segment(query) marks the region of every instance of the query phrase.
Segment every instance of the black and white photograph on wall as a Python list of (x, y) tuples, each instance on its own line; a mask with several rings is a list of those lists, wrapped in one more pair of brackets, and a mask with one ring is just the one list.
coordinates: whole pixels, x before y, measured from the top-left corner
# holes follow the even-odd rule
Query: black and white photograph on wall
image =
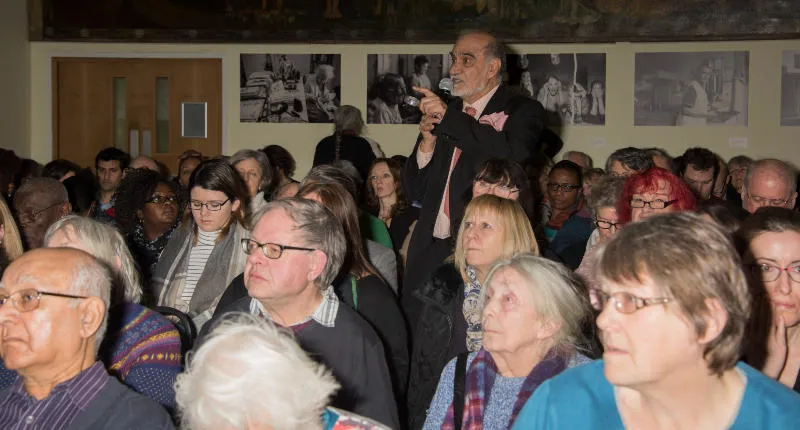
[(781, 126), (800, 126), (800, 50), (794, 50), (792, 51), (783, 51), (782, 56), (781, 91)]
[(333, 113), (340, 104), (341, 89), (339, 72), (342, 57), (338, 54), (240, 54), (240, 122), (296, 123), (333, 123)]
[(550, 126), (569, 125), (605, 125), (606, 103), (605, 87), (606, 79), (606, 55), (602, 53), (570, 53), (566, 54), (510, 54), (506, 56), (507, 63), (508, 85), (537, 100), (546, 108)]
[(680, 126), (721, 125), (746, 126), (748, 122), (749, 53), (745, 51), (715, 52), (685, 52), (637, 53), (635, 58), (634, 107), (634, 125)]
[(412, 87), (422, 87), (435, 90), (439, 86), (439, 81), (449, 73), (449, 56), (445, 54), (369, 54), (368, 58), (367, 85), (367, 124), (418, 124), (422, 114), (417, 107), (404, 103), (405, 95), (413, 95)]

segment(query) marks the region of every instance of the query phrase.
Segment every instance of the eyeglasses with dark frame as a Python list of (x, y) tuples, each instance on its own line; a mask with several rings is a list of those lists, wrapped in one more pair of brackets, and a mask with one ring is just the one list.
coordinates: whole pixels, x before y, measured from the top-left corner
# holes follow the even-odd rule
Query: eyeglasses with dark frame
[(40, 303), (41, 296), (48, 296), (72, 299), (86, 299), (90, 297), (67, 294), (42, 291), (34, 289), (24, 289), (15, 292), (8, 295), (4, 294), (0, 294), (0, 307), (5, 306), (8, 301), (10, 300), (13, 306), (20, 312), (29, 312), (38, 308)]
[(651, 298), (642, 298), (627, 292), (618, 292), (610, 294), (596, 288), (590, 290), (590, 297), (593, 308), (598, 311), (603, 311), (607, 302), (612, 302), (615, 309), (619, 312), (625, 314), (632, 314), (645, 307), (661, 304), (666, 304), (673, 300), (665, 297)]
[(245, 238), (240, 241), (245, 254), (249, 255), (257, 248), (261, 249), (265, 257), (272, 259), (279, 259), (282, 255), (284, 251), (289, 250), (304, 251), (309, 252), (314, 251), (317, 249), (291, 246), (272, 243), (260, 243), (254, 240)]
[(795, 264), (788, 267), (781, 267), (767, 263), (754, 263), (749, 265), (751, 272), (755, 275), (760, 277), (765, 282), (773, 282), (779, 279), (779, 278), (784, 270), (792, 281), (800, 283), (800, 264)]
[(556, 183), (548, 182), (547, 186), (550, 191), (554, 192), (558, 192), (559, 190), (563, 192), (571, 192), (582, 188), (582, 186), (578, 185), (562, 183)]
[(612, 228), (613, 227), (615, 229), (619, 229), (619, 224), (604, 220), (601, 220), (597, 218), (596, 217), (594, 221), (595, 226), (599, 229), (607, 230)]
[(663, 209), (677, 202), (677, 200), (671, 200), (667, 201), (659, 199), (648, 201), (641, 199), (631, 199), (630, 204), (631, 208), (644, 208), (646, 205), (652, 209)]
[(192, 210), (200, 211), (204, 205), (209, 211), (219, 211), (224, 205), (230, 201), (229, 198), (221, 202), (217, 201), (204, 202), (196, 200), (190, 200), (189, 205)]
[(41, 214), (53, 208), (64, 204), (64, 202), (59, 202), (46, 207), (37, 211), (27, 212), (21, 213), (19, 216), (20, 224), (30, 224), (34, 222)]
[(481, 192), (489, 193), (491, 190), (495, 190), (506, 195), (510, 195), (516, 193), (520, 191), (518, 187), (496, 184), (491, 183), (481, 179), (477, 179), (473, 181), (473, 185), (477, 187)]
[(156, 195), (145, 201), (145, 203), (150, 203), (158, 205), (170, 204), (178, 202), (178, 198), (176, 195), (166, 196), (160, 195)]

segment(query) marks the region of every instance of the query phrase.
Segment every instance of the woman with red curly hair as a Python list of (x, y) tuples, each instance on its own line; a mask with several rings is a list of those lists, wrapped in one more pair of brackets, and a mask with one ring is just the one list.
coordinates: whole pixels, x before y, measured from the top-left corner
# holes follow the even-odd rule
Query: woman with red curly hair
[(631, 222), (635, 222), (656, 214), (692, 210), (696, 209), (696, 199), (690, 189), (681, 179), (665, 169), (657, 167), (653, 167), (645, 171), (629, 177), (625, 185), (622, 196), (619, 201), (619, 223), (623, 225)]

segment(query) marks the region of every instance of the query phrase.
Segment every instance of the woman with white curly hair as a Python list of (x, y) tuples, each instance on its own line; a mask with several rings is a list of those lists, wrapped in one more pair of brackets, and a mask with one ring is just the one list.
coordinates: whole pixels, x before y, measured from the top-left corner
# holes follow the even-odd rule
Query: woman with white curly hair
[(191, 355), (186, 372), (178, 377), (176, 384), (176, 398), (180, 412), (181, 427), (189, 430), (233, 429), (312, 430), (340, 428), (359, 430), (382, 430), (388, 428), (372, 420), (334, 408), (326, 407), (331, 397), (340, 387), (329, 370), (309, 357), (296, 342), (289, 331), (283, 330), (264, 319), (242, 313), (238, 313), (221, 321), (210, 333), (200, 348)]

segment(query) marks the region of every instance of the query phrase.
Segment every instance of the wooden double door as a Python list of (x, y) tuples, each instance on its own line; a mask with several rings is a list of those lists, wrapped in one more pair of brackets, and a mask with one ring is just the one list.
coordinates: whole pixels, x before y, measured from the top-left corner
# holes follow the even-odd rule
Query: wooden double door
[(221, 110), (222, 96), (221, 59), (53, 58), (53, 131), (53, 158), (65, 158), (85, 167), (93, 167), (95, 155), (102, 149), (111, 146), (124, 150), (134, 156), (145, 155), (165, 164), (173, 174), (177, 174), (177, 157), (186, 149), (195, 149), (210, 157), (221, 153), (222, 114)]

